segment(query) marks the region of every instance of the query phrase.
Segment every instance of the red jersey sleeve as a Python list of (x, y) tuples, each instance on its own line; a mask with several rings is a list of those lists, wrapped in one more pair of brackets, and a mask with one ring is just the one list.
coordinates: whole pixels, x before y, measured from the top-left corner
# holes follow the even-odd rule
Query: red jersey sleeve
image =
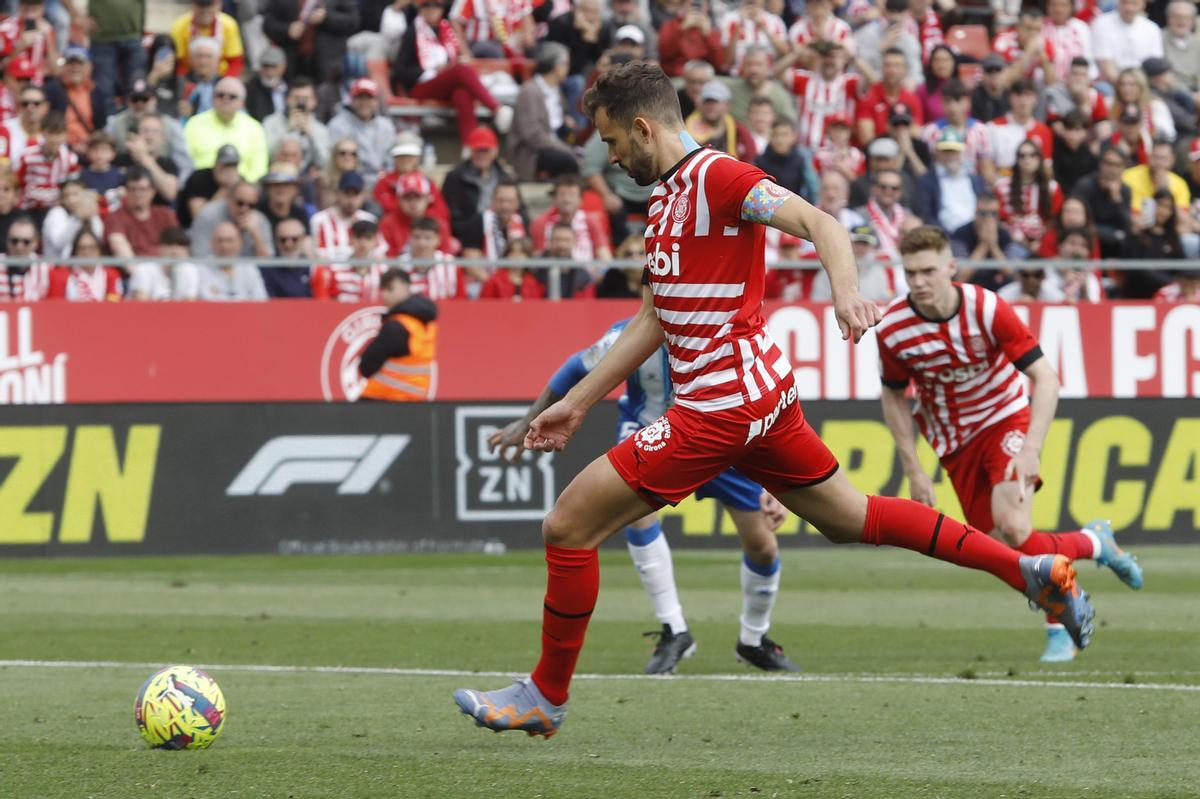
[(311, 278), (310, 285), (311, 292), (314, 299), (333, 299), (333, 276), (332, 271), (328, 265), (320, 265), (315, 268)]
[(770, 176), (758, 167), (732, 158), (718, 157), (710, 162), (704, 179), (707, 202), (713, 223), (731, 226), (742, 223), (741, 210), (746, 196), (757, 183), (764, 178), (770, 180)]
[(895, 354), (892, 350), (886, 347), (881, 337), (878, 342), (880, 360), (880, 370), (881, 382), (889, 388), (898, 389), (906, 388), (909, 383), (911, 374), (908, 368)]
[(1020, 319), (1009, 304), (1003, 299), (996, 297), (996, 307), (990, 331), (992, 338), (1003, 350), (1005, 354), (1014, 365), (1022, 371), (1042, 356), (1040, 345), (1027, 326)]

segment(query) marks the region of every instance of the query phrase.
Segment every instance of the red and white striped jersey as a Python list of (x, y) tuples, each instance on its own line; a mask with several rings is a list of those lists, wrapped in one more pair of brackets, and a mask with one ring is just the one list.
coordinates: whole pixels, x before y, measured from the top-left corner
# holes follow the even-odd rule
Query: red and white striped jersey
[(868, 223), (875, 233), (878, 240), (878, 254), (881, 260), (895, 261), (899, 262), (900, 258), (898, 246), (905, 220), (911, 214), (899, 202), (895, 203), (892, 208), (890, 214), (871, 197), (864, 207)]
[[(1003, 58), (1009, 64), (1015, 63), (1024, 54), (1015, 29), (998, 32), (993, 41), (993, 50)], [(1043, 37), (1044, 50), (1047, 58), (1056, 63), (1059, 57), (1054, 42), (1049, 38)], [(1023, 76), (1033, 80), (1038, 85), (1044, 83), (1045, 76), (1040, 66), (1035, 66)], [(1034, 64), (1041, 64), (1036, 60)]]
[(19, 196), (18, 204), (20, 208), (28, 210), (46, 210), (57, 204), (60, 193), (60, 186), (63, 181), (79, 175), (80, 167), (78, 158), (65, 143), (52, 158), (47, 158), (43, 151), (41, 140), (34, 140), (27, 145), (21, 155), (17, 172)]
[(0, 265), (0, 301), (33, 302), (46, 298), (49, 291), (51, 268), (50, 264), (40, 263), (28, 267), (6, 266)]
[(765, 280), (765, 227), (740, 218), (744, 198), (758, 182), (769, 177), (759, 168), (709, 148), (693, 150), (657, 184), (650, 197), (646, 235), (646, 279), (652, 291), (655, 311), (665, 333), (677, 405), (699, 411), (714, 412), (734, 408), (773, 395), (791, 383), (792, 366), (766, 331), (762, 308)]
[(800, 17), (791, 27), (788, 32), (789, 41), (795, 46), (808, 45), (817, 40), (833, 41), (841, 45), (851, 54), (855, 53), (856, 41), (853, 36), (853, 31), (848, 23), (834, 15), (830, 15), (821, 30), (816, 30), (811, 17)]
[(912, 19), (913, 27), (917, 29), (912, 31), (917, 38), (921, 46), (923, 63), (928, 64), (934, 48), (945, 43), (944, 34), (940, 20), (936, 12), (931, 7), (926, 9), (925, 15), (918, 25), (916, 21)]
[(375, 264), (359, 269), (340, 264), (317, 266), (312, 278), (314, 297), (319, 296), (341, 302), (366, 303), (376, 303), (381, 301), (380, 292), (381, 277), (388, 270), (385, 264)]
[[(36, 38), (31, 47), (24, 51), (19, 57), (32, 66), (35, 72), (34, 85), (41, 86), (48, 69), (47, 58), (52, 45), (56, 43), (56, 34), (52, 28)], [(15, 13), (0, 21), (0, 37), (3, 53), (12, 53), (18, 41), (24, 34), (24, 17)]]
[[(457, 299), (466, 297), (466, 283), (462, 278), (461, 271), (451, 256), (439, 250), (435, 255), (437, 262), (434, 266), (425, 268), (407, 267), (411, 280), (411, 288), (414, 293), (426, 295), (432, 300)], [(409, 260), (410, 256), (405, 255), (403, 260)]]
[(824, 144), (826, 117), (839, 113), (850, 119), (855, 119), (856, 104), (859, 93), (859, 76), (845, 73), (840, 74), (830, 81), (825, 80), (819, 73), (802, 70), (790, 70), (785, 83), (796, 97), (798, 114), (797, 128), (800, 145), (814, 152)]
[(876, 329), (883, 384), (892, 388), (905, 388), (911, 381), (915, 386), (917, 405), (914, 413), (918, 426), (940, 458), (958, 450), (990, 426), (1027, 408), (1029, 403), (1025, 382), (1020, 372), (1043, 355), (1037, 341), (1010, 306), (992, 292), (976, 285), (955, 283), (961, 299), (959, 310), (947, 320), (935, 321), (922, 317), (907, 297), (891, 301)]
[(77, 302), (101, 302), (122, 299), (124, 292), (120, 272), (112, 267), (97, 266), (90, 270), (80, 267), (69, 267), (59, 266), (50, 271), (50, 283), (47, 297)]
[(1094, 78), (1098, 77), (1099, 73), (1094, 61), (1091, 30), (1088, 24), (1077, 18), (1071, 18), (1062, 26), (1055, 25), (1048, 17), (1043, 24), (1042, 35), (1053, 55), (1056, 74), (1059, 80), (1065, 80), (1069, 74), (1071, 62), (1076, 57), (1086, 58), (1089, 63), (1089, 74)]
[(849, 145), (845, 150), (838, 150), (831, 145), (827, 144), (815, 150), (813, 157), (814, 166), (819, 176), (836, 169), (840, 166), (855, 177), (865, 174), (866, 168), (866, 158), (861, 149)]
[(994, 186), (994, 191), (999, 202), (1000, 219), (1018, 240), (1024, 242), (1039, 242), (1047, 230), (1048, 220), (1056, 217), (1063, 201), (1062, 191), (1054, 179), (1049, 180), (1049, 197), (1042, 197), (1037, 183), (1024, 184), (1021, 189), (1021, 201), (1023, 212), (1019, 214), (1014, 210), (1012, 199), (1012, 176), (1000, 176)]
[(450, 19), (461, 24), (468, 42), (496, 40), (507, 47), (508, 39), (521, 25), (522, 21), (533, 13), (533, 3), (529, 0), (455, 0), (449, 14)]
[[(361, 220), (376, 222), (376, 216), (360, 209), (349, 219), (343, 218), (333, 206), (313, 214), (310, 221), (310, 228), (318, 256), (338, 260), (349, 258), (352, 251), (350, 230), (354, 222)], [(386, 243), (378, 254), (382, 256), (386, 254)]]
[(775, 52), (770, 38), (786, 39), (788, 34), (787, 28), (781, 18), (767, 11), (762, 11), (759, 24), (744, 19), (739, 11), (735, 10), (728, 13), (722, 20), (720, 27), (720, 40), (723, 48), (728, 48), (730, 43), (736, 41), (734, 61), (730, 72), (735, 75), (739, 74), (742, 58), (746, 50), (753, 45), (761, 45)]
[[(973, 118), (967, 118), (964, 130), (960, 129), (965, 145), (962, 161), (967, 170), (973, 173), (977, 171), (978, 159), (983, 158), (992, 160), (992, 137), (986, 124)], [(945, 119), (926, 124), (921, 132), (921, 137), (933, 150), (942, 132), (949, 126)]]
[(1186, 295), (1181, 285), (1177, 282), (1172, 282), (1161, 288), (1155, 293), (1153, 298), (1156, 302), (1165, 303), (1200, 303), (1200, 287), (1192, 287), (1189, 294)]

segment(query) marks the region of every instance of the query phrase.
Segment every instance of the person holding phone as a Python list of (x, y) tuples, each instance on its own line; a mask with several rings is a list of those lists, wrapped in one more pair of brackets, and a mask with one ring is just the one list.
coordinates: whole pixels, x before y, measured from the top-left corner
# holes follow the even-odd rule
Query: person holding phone
[(56, 34), (53, 27), (46, 18), (43, 0), (19, 0), (18, 13), (0, 21), (0, 38), (5, 52), (9, 53), (12, 59), (20, 59), (30, 65), (36, 74), (43, 77), (56, 74), (59, 56)]
[(99, 93), (108, 103), (107, 114), (116, 113), (116, 96), (124, 97), (130, 92), (135, 81), (146, 76), (147, 64), (147, 51), (142, 45), (142, 25), (146, 12), (147, 0), (87, 0), (86, 17), (80, 8), (73, 6), (69, 9), (74, 19), (88, 34), (93, 71), (93, 80)]
[(715, 69), (723, 66), (724, 52), (719, 31), (713, 23), (710, 13), (708, 0), (690, 0), (679, 5), (679, 13), (664, 23), (660, 29), (658, 41), (660, 61), (665, 72), (672, 77), (682, 77), (686, 63), (697, 60), (709, 63)]

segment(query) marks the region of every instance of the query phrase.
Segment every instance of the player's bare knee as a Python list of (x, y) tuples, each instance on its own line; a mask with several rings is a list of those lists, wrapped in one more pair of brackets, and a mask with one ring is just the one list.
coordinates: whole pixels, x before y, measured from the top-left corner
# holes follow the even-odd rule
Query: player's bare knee
[(996, 520), (995, 531), (996, 536), (1010, 547), (1017, 548), (1023, 544), (1029, 536), (1032, 530), (1031, 525), (1023, 519), (1010, 519), (1002, 518)]
[(577, 526), (568, 523), (567, 514), (554, 507), (543, 521), (542, 532), (544, 542), (549, 545), (564, 547), (579, 546), (580, 531)]
[(768, 565), (774, 562), (778, 555), (778, 547), (775, 537), (764, 529), (761, 535), (747, 537), (743, 542), (743, 550), (749, 560), (759, 565)]

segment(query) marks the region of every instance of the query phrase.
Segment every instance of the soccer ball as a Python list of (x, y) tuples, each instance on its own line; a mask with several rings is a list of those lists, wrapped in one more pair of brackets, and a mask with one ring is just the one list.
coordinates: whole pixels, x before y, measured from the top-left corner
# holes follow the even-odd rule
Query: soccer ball
[(195, 667), (177, 665), (164, 668), (153, 674), (142, 686), (135, 700), (135, 718), (140, 734), (152, 747), (171, 750), (207, 748), (217, 737), (225, 724), (226, 704), (218, 684), (205, 672)]

